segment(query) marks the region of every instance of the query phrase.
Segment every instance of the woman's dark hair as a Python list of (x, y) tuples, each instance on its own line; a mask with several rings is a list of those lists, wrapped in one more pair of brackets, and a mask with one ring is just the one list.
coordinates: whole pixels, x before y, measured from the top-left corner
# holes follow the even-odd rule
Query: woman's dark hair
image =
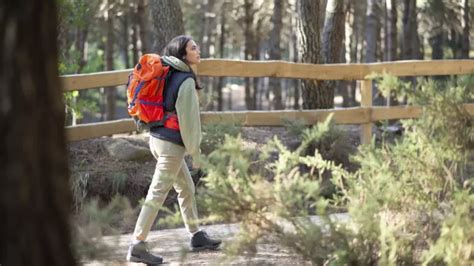
[[(164, 56), (173, 56), (179, 59), (185, 63), (189, 66), (189, 65), (185, 58), (186, 54), (186, 48), (189, 41), (193, 40), (192, 37), (185, 35), (180, 35), (175, 37), (165, 46), (165, 47), (162, 52), (163, 57)], [(198, 82), (197, 77), (192, 68), (190, 66), (190, 69), (196, 84), (196, 89), (198, 90), (202, 89), (202, 88)]]

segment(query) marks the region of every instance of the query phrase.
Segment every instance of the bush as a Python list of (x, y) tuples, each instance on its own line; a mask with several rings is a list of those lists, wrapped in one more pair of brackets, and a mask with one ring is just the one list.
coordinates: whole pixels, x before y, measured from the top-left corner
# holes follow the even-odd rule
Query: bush
[[(312, 148), (310, 144), (321, 140), (332, 128), (329, 120), (305, 131), (302, 143), (295, 151), (290, 151), (276, 138), (270, 142), (261, 158), (268, 158), (270, 154), (278, 154), (278, 158), (267, 166), (275, 176), (272, 184), (257, 174), (249, 174), (251, 151), (243, 149), (240, 138), (227, 137), (223, 145), (209, 155), (207, 167), (208, 175), (206, 179), (205, 202), (213, 215), (211, 219), (232, 222), (241, 221), (242, 233), (227, 248), (228, 254), (254, 253), (259, 239), (270, 237), (314, 264), (349, 265), (383, 265), (443, 263), (457, 265), (467, 265), (473, 263), (474, 227), (471, 180), (466, 173), (468, 147), (472, 137), (472, 119), (461, 106), (463, 102), (472, 100), (472, 86), (444, 87), (447, 83), (421, 82), (414, 92), (408, 84), (392, 78), (388, 83), (385, 78), (380, 82), (382, 89), (388, 89), (384, 84), (390, 83), (390, 91), (408, 98), (408, 104), (423, 105), (423, 113), (419, 119), (404, 121), (405, 134), (393, 143), (372, 144), (360, 147), (354, 159), (360, 166), (359, 170), (351, 173), (335, 162), (323, 158), (320, 150)], [(331, 180), (337, 191), (331, 200), (321, 197), (321, 179), (325, 172), (331, 172)], [(329, 213), (338, 207), (348, 211), (349, 219), (342, 219)], [(316, 213), (321, 221), (315, 222), (310, 215)]]
[(129, 227), (134, 224), (138, 208), (132, 208), (128, 199), (117, 194), (106, 206), (101, 206), (98, 200), (94, 199), (83, 203), (83, 207), (75, 216), (73, 222), (73, 247), (79, 259), (97, 259), (109, 257), (110, 252), (118, 245), (119, 238), (117, 237), (116, 241), (109, 241), (107, 245), (101, 238), (106, 235), (113, 237), (117, 236), (121, 233), (121, 229), (125, 227)]
[(231, 122), (220, 122), (218, 123), (212, 123), (203, 125), (202, 133), (203, 131), (203, 137), (201, 145), (201, 149), (203, 154), (208, 154), (219, 147), (223, 142), (226, 135), (232, 136), (236, 136), (240, 133), (241, 127), (239, 124)]
[[(349, 171), (354, 171), (357, 169), (357, 165), (349, 158), (357, 152), (354, 143), (354, 139), (341, 127), (336, 125), (328, 120), (329, 124), (325, 125), (325, 129), (321, 131), (313, 131), (310, 129), (314, 126), (308, 126), (302, 121), (297, 119), (295, 120), (285, 120), (284, 123), (290, 135), (297, 139), (301, 139), (301, 142), (306, 142), (301, 146), (305, 146), (304, 150), (300, 148), (297, 152), (302, 155), (313, 155), (315, 150), (318, 150), (324, 160), (333, 161), (336, 165), (340, 165), (345, 169)], [(325, 197), (331, 197), (335, 192), (335, 187), (331, 182), (332, 175), (331, 171), (325, 171), (317, 177), (320, 181), (320, 194)], [(310, 171), (304, 164), (300, 164), (300, 170), (303, 172), (309, 172), (314, 173), (314, 171)], [(310, 135), (317, 132), (321, 135), (315, 136)]]

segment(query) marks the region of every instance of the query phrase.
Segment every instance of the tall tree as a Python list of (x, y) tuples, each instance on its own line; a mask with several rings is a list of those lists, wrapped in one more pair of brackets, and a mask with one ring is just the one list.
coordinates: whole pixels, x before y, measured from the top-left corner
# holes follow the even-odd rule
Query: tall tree
[(132, 33), (131, 34), (132, 55), (132, 65), (136, 64), (138, 62), (139, 58), (139, 54), (138, 41), (139, 37), (138, 26), (138, 20), (139, 22), (138, 13), (135, 7), (134, 7), (130, 13), (132, 23), (131, 28)]
[[(244, 24), (243, 23), (244, 37), (244, 60), (255, 60), (253, 51), (253, 49), (256, 45), (255, 40), (255, 35), (253, 30), (254, 16), (257, 10), (253, 6), (254, 1), (250, 0), (244, 0), (244, 16), (243, 20)], [(253, 84), (250, 78), (245, 78), (245, 100), (246, 106), (248, 110), (256, 110), (256, 105), (254, 97), (253, 99), (254, 92), (253, 92), (256, 88), (252, 86)]]
[(131, 67), (129, 54), (130, 36), (130, 17), (129, 12), (130, 14), (130, 9), (128, 8), (124, 10), (123, 10), (122, 14), (119, 18), (119, 19), (121, 26), (121, 33), (120, 35), (121, 37), (119, 41), (120, 47), (120, 52), (126, 69)]
[(470, 58), (469, 57), (470, 45), (470, 33), (471, 28), (470, 15), (471, 14), (469, 2), (471, 0), (462, 0), (463, 2), (463, 18), (462, 22), (463, 30), (461, 50), (461, 58), (466, 59)]
[[(347, 0), (327, 0), (325, 20), (323, 31), (323, 38), (322, 51), (324, 62), (330, 64), (341, 63), (343, 58), (345, 26), (345, 20), (347, 9)], [(329, 98), (334, 99), (334, 92), (339, 86), (340, 82), (332, 81), (326, 81), (321, 85), (326, 88)]]
[(403, 23), (403, 40), (402, 45), (403, 59), (421, 59), (420, 47), (420, 43), (417, 26), (417, 0), (404, 0), (404, 4), (403, 17), (402, 19)]
[[(304, 63), (308, 63), (317, 64), (322, 63), (321, 53), (320, 28), (321, 30), (319, 16), (321, 10), (320, 1), (308, 0), (298, 0), (298, 11), (300, 18), (298, 27), (299, 29), (299, 37), (301, 53), (301, 61)], [(319, 86), (321, 82), (316, 80), (304, 80), (302, 83), (302, 87), (303, 109), (333, 108), (333, 99), (329, 99), (327, 96), (328, 92), (322, 90)]]
[(379, 18), (378, 14), (380, 14), (380, 8), (381, 0), (367, 0), (367, 12), (366, 17), (367, 15), (366, 26), (366, 62), (368, 63), (377, 61), (377, 41), (379, 33), (378, 28), (379, 30)]
[(75, 30), (75, 41), (74, 45), (76, 50), (78, 54), (78, 65), (75, 73), (81, 73), (83, 69), (87, 62), (87, 58), (85, 53), (85, 49), (88, 35), (89, 31), (89, 25), (88, 21), (92, 18), (93, 12), (90, 7), (88, 8), (87, 4), (82, 1), (78, 1), (74, 4), (78, 5), (76, 10), (79, 14), (80, 18), (77, 19), (77, 27)]
[(323, 43), (322, 47), (324, 62), (329, 64), (336, 63), (340, 63), (342, 58), (343, 44), (344, 35), (345, 31), (345, 18), (347, 10), (347, 0), (329, 0), (327, 3), (325, 20), (323, 32)]
[[(203, 58), (207, 58), (211, 56), (211, 47), (215, 34), (216, 14), (214, 13), (216, 1), (214, 0), (207, 0), (203, 2), (204, 8), (202, 13), (201, 26), (200, 36), (199, 41), (201, 56)], [(205, 89), (205, 91), (210, 93), (213, 96), (217, 95), (215, 88), (216, 84), (215, 83), (216, 79), (212, 77), (200, 77), (201, 84)], [(208, 106), (208, 110), (214, 110), (214, 102), (215, 101), (211, 100)]]
[[(259, 15), (257, 19), (254, 30), (254, 37), (255, 35), (254, 44), (255, 44), (252, 50), (251, 49), (252, 55), (253, 60), (262, 60), (262, 43), (265, 38), (264, 34), (268, 31), (264, 30), (264, 25), (266, 21), (267, 17), (264, 15)], [(251, 87), (253, 88), (251, 97), (252, 101), (252, 106), (257, 110), (257, 101), (259, 97), (263, 90), (259, 90), (260, 83), (262, 80), (262, 78), (252, 78), (252, 83)]]
[[(345, 63), (353, 63), (357, 62), (357, 53), (358, 37), (357, 26), (355, 22), (356, 16), (356, 6), (353, 2), (349, 1), (347, 7), (347, 15), (345, 21), (345, 56)], [(343, 97), (343, 101), (342, 106), (344, 107), (355, 106), (355, 97), (356, 81), (346, 81), (346, 87), (341, 90), (341, 94)]]
[[(295, 62), (299, 62), (298, 41), (298, 34), (295, 30), (291, 30), (289, 38), (289, 47), (290, 61)], [(300, 99), (301, 81), (298, 79), (292, 79), (293, 91), (293, 109), (296, 110), (300, 109), (300, 102), (299, 104)], [(297, 11), (295, 5), (291, 8), (290, 27), (293, 29), (297, 28), (297, 21), (296, 17)]]
[[(273, 27), (270, 33), (270, 37), (269, 44), (270, 47), (269, 52), (269, 58), (273, 60), (281, 60), (281, 39), (282, 23), (282, 19), (285, 1), (281, 0), (274, 0), (274, 4), (273, 13), (271, 20)], [(273, 101), (274, 109), (279, 110), (284, 108), (282, 101), (282, 91), (280, 79), (270, 78), (270, 87), (273, 92), (274, 97)]]
[(58, 37), (61, 54), (60, 60), (66, 68), (62, 72), (69, 74), (82, 72), (87, 63), (87, 53), (86, 49), (91, 29), (90, 27), (94, 21), (94, 16), (96, 16), (99, 5), (100, 4), (98, 0), (61, 0), (59, 7), (59, 23), (58, 27), (59, 33)]
[(210, 48), (212, 40), (213, 29), (215, 25), (215, 17), (216, 17), (214, 12), (216, 1), (214, 0), (206, 0), (204, 4), (204, 9), (202, 23), (202, 37), (200, 37), (201, 55), (204, 58), (208, 58), (210, 55)]
[[(234, 52), (239, 52), (240, 56), (242, 51), (241, 47), (243, 41), (243, 56), (245, 60), (259, 60), (261, 53), (261, 42), (265, 39), (263, 35), (268, 32), (265, 26), (269, 24), (265, 20), (269, 17), (268, 10), (264, 8), (265, 1), (242, 0), (244, 1), (231, 1), (232, 15), (234, 19), (236, 26), (241, 28), (242, 36), (235, 34), (228, 38), (233, 40), (232, 44), (236, 44), (236, 48)], [(245, 102), (247, 110), (255, 110), (257, 106), (257, 90), (256, 85), (259, 79), (257, 78), (244, 78), (245, 94)]]
[[(141, 50), (142, 54), (153, 52), (150, 49), (150, 42), (149, 33), (148, 18), (149, 12), (148, 14), (149, 6), (150, 4), (145, 0), (138, 0), (137, 4), (136, 17), (137, 22), (139, 31), (138, 32), (139, 37), (140, 35)], [(158, 0), (150, 1), (153, 3), (158, 2)]]
[[(106, 9), (105, 14), (106, 26), (106, 36), (107, 38), (106, 43), (105, 54), (106, 70), (110, 71), (114, 69), (114, 53), (115, 35), (114, 31), (115, 11), (114, 13), (115, 4), (110, 0), (106, 0)], [(106, 95), (106, 120), (111, 120), (115, 119), (116, 99), (116, 87), (109, 87), (105, 89)]]
[(393, 61), (397, 60), (397, 21), (398, 17), (397, 12), (397, 0), (386, 0), (386, 10), (387, 14), (386, 23), (386, 50), (385, 57), (386, 61)]
[[(342, 54), (344, 31), (344, 24), (345, 14), (344, 1), (339, 1), (333, 0), (327, 1), (327, 4), (323, 35), (323, 40), (321, 43), (320, 21), (317, 15), (321, 13), (321, 1), (299, 0), (299, 7), (300, 21), (299, 25), (301, 46), (302, 51), (301, 56), (302, 62), (315, 64), (340, 62)], [(303, 83), (303, 107), (306, 109), (326, 109), (333, 108), (334, 104), (334, 83), (312, 80), (305, 80)]]
[(0, 4), (0, 80), (0, 169), (0, 265), (75, 265), (70, 243), (69, 213), (71, 201), (64, 124), (64, 106), (62, 100), (62, 90), (58, 77), (56, 0), (33, 1), (19, 0), (2, 0)]
[(183, 20), (183, 16), (181, 8), (179, 1), (173, 0), (155, 0), (150, 2), (151, 12), (153, 19), (153, 42), (152, 51), (160, 53), (169, 41), (174, 37), (185, 33), (184, 28)]
[[(220, 23), (219, 50), (219, 57), (224, 59), (225, 55), (225, 51), (226, 31), (227, 20), (226, 19), (227, 17), (226, 12), (228, 11), (229, 3), (227, 0), (224, 0), (222, 4), (220, 18)], [(216, 87), (217, 91), (217, 110), (222, 112), (223, 108), (223, 96), (222, 89), (224, 82), (225, 77), (219, 77), (218, 80)]]
[(442, 0), (432, 0), (428, 2), (433, 13), (433, 21), (432, 19), (433, 26), (430, 32), (429, 43), (431, 47), (432, 51), (432, 59), (444, 59), (444, 48), (443, 50), (445, 34), (444, 29), (444, 18), (443, 20), (444, 15), (445, 5)]

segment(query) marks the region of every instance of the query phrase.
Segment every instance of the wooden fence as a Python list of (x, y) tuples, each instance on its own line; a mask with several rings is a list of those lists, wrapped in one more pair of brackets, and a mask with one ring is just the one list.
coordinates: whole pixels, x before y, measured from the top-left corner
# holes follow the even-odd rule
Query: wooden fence
[[(422, 61), (403, 61), (363, 64), (334, 64), (322, 65), (295, 63), (280, 61), (251, 61), (208, 59), (202, 61), (197, 70), (200, 76), (224, 77), (264, 77), (333, 80), (361, 80), (361, 107), (323, 110), (246, 111), (230, 112), (202, 112), (202, 122), (207, 123), (225, 121), (232, 121), (245, 126), (281, 126), (285, 120), (295, 118), (302, 119), (308, 124), (314, 124), (325, 119), (329, 114), (334, 113), (334, 121), (339, 124), (361, 124), (361, 142), (366, 143), (370, 142), (372, 131), (372, 123), (380, 120), (414, 118), (419, 117), (421, 113), (421, 107), (407, 106), (383, 107), (372, 107), (372, 80), (365, 78), (372, 73), (389, 73), (397, 77), (410, 76), (461, 75), (474, 73), (474, 60), (444, 60)], [(122, 85), (126, 84), (131, 69), (124, 70), (75, 75), (68, 75), (60, 77), (65, 91), (67, 91)], [(135, 125), (131, 119), (118, 120), (96, 123), (84, 124), (66, 127), (68, 139), (72, 141), (135, 131)], [(464, 104), (470, 115), (474, 115), (474, 104)]]

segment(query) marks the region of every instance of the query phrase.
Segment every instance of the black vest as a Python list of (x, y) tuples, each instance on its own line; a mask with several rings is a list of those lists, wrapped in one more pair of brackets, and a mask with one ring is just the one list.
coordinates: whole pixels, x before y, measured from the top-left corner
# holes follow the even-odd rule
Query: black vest
[[(181, 84), (187, 79), (192, 78), (192, 74), (189, 72), (181, 72), (173, 69), (171, 74), (167, 79), (164, 91), (164, 106), (166, 112), (171, 112), (176, 113), (176, 108), (175, 106)], [(174, 143), (179, 145), (184, 146), (181, 135), (180, 131), (178, 131), (160, 126), (158, 127), (154, 127), (150, 129), (151, 136)]]

